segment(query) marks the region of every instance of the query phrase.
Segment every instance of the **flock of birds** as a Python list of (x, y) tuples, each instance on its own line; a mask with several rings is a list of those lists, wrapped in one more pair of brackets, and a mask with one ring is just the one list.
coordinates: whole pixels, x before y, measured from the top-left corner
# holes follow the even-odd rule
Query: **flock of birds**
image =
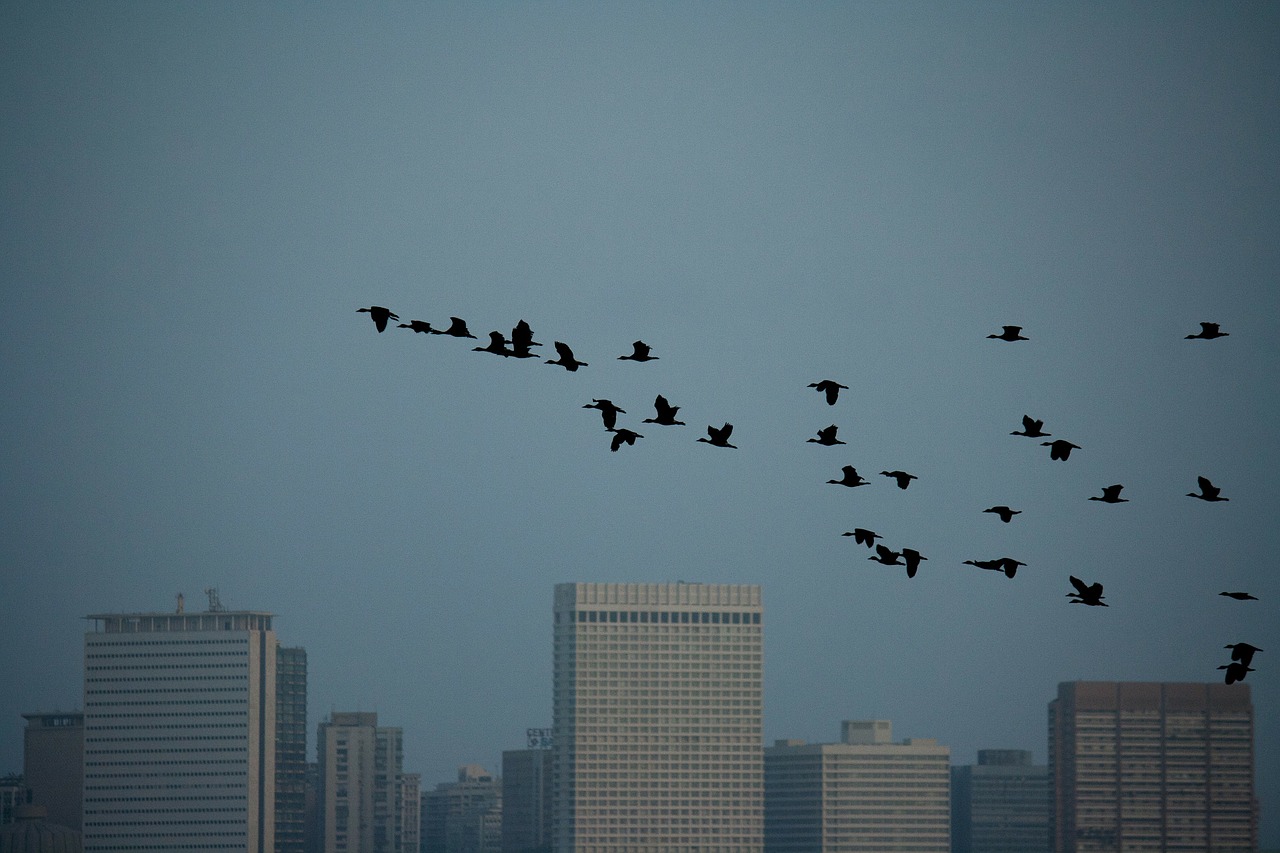
[[(914, 578), (926, 557), (914, 548), (904, 547), (894, 550), (876, 540), (884, 538), (872, 530), (860, 527), (842, 534), (876, 552), (867, 559), (882, 565), (904, 567), (908, 578)], [(517, 359), (539, 358), (532, 348), (541, 346), (528, 323), (521, 319), (508, 336), (499, 331), (489, 332), (489, 345), (472, 347), (476, 351)], [(582, 407), (599, 411), (605, 431), (610, 434), (610, 451), (617, 452), (623, 445), (632, 446), (645, 435), (618, 424), (618, 415), (628, 413), (608, 399), (594, 398)], [(1066, 462), (1080, 446), (1044, 431), (1044, 421), (1023, 415), (1022, 428), (1009, 434), (1022, 437), (1054, 439), (1039, 443), (1049, 449), (1049, 459)], [(1220, 667), (1228, 685), (1245, 680), (1255, 653), (1263, 650), (1242, 641), (1224, 647), (1231, 650), (1231, 662)], [(1074, 590), (1065, 594), (1071, 603), (1105, 608), (1102, 582), (1088, 583), (1072, 575), (1068, 579)], [(438, 329), (422, 319), (397, 325), (420, 333), (475, 339), (462, 318), (450, 317), (450, 326)], [(1001, 572), (1011, 579), (1027, 563), (1005, 556), (986, 560), (966, 560), (962, 563), (984, 570)], [(654, 402), (655, 415), (641, 422), (661, 426), (686, 426), (675, 417), (680, 410), (659, 393)], [(722, 426), (707, 425), (706, 435), (695, 440), (719, 448), (738, 449), (730, 440), (734, 426), (726, 421)], [(556, 358), (543, 362), (573, 372), (590, 365), (577, 359), (568, 344), (555, 340)], [(1230, 501), (1207, 477), (1197, 477), (1198, 491), (1186, 495), (1209, 503)], [(836, 406), (841, 391), (850, 387), (828, 378), (807, 385), (823, 395), (828, 406)], [(369, 313), (379, 334), (385, 331), (391, 321), (399, 321), (399, 316), (383, 306), (360, 308), (357, 313)], [(851, 465), (844, 465), (840, 479), (830, 479), (826, 483), (852, 488), (871, 484)], [(830, 447), (847, 444), (838, 437), (838, 424), (822, 428), (806, 442)], [(657, 360), (649, 344), (637, 339), (630, 353), (617, 356), (618, 360), (641, 362)], [(1087, 499), (1111, 504), (1129, 502), (1120, 495), (1124, 484), (1113, 484), (1101, 488), (1101, 494)], [(1217, 323), (1200, 322), (1201, 332), (1185, 335), (1186, 339), (1211, 340), (1227, 336)], [(903, 470), (886, 470), (878, 473), (893, 480), (899, 489), (906, 490), (918, 477)], [(1027, 341), (1021, 326), (1005, 325), (1000, 333), (986, 337), (1007, 342)], [(1002, 523), (1010, 523), (1022, 511), (998, 504), (982, 511), (996, 515)], [(1239, 601), (1257, 601), (1256, 597), (1244, 591), (1224, 591), (1218, 594)]]

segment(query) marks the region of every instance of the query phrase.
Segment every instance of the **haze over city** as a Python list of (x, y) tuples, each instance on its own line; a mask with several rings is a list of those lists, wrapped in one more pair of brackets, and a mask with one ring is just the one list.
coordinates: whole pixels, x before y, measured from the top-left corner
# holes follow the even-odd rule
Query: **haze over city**
[[(1280, 8), (1274, 3), (443, 4), (379, 6), (130, 3), (80, 7), (10, 4), (0, 7), (0, 393), (0, 567), (0, 773), (22, 768), (21, 712), (81, 707), (85, 614), (204, 608), (207, 587), (230, 609), (271, 611), (281, 643), (308, 649), (311, 729), (330, 711), (367, 710), (404, 731), (405, 766), (431, 785), (523, 745), (525, 728), (550, 726), (552, 586), (566, 581), (760, 583), (764, 600), (765, 737), (832, 741), (844, 719), (891, 719), (896, 736), (936, 738), (963, 765), (981, 748), (1028, 749), (1045, 762), (1046, 707), (1062, 680), (1219, 682), (1229, 643), (1251, 642), (1262, 847), (1280, 847), (1280, 735), (1277, 444), (1280, 290)], [(376, 305), (441, 328), (461, 316), (478, 341), (375, 326), (356, 309)], [(913, 578), (842, 534), (858, 526), (927, 557)], [(472, 349), (525, 319), (539, 358), (502, 358)], [(613, 452), (593, 399), (620, 405), (618, 424), (643, 436)], [(1071, 577), (1104, 584), (1106, 608), (1071, 604)], [(677, 406), (685, 426), (646, 424), (658, 393)], [(1008, 556), (1024, 563), (1013, 578), (964, 563)], [(573, 373), (549, 364), (558, 340), (588, 365)], [(1222, 489), (1223, 503), (1190, 499), (1201, 475)], [(828, 484), (848, 464), (871, 482), (857, 489)], [(832, 406), (810, 385), (827, 378), (849, 386)], [(736, 450), (695, 441), (728, 422)], [(1041, 443), (1059, 437), (1079, 446), (1060, 462)], [(1016, 436), (1028, 414), (1053, 438)], [(844, 446), (808, 442), (833, 423)], [(1007, 524), (983, 510), (996, 504), (1021, 510)], [(620, 360), (639, 339), (655, 361)], [(1089, 501), (1115, 483), (1128, 503)], [(1227, 337), (1186, 339), (1215, 322)], [(1024, 342), (988, 338), (1018, 324)], [(915, 474), (906, 490), (878, 472)]]

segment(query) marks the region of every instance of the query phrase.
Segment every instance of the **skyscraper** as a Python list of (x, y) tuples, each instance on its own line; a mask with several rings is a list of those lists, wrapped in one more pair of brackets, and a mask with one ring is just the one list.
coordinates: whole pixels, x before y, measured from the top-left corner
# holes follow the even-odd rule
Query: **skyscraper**
[(321, 790), (319, 804), (323, 853), (401, 853), (398, 831), (402, 791), (402, 730), (397, 727), (380, 727), (375, 712), (336, 712), (318, 726), (317, 748), (318, 770)]
[(307, 732), (307, 658), (305, 649), (277, 647), (277, 704), (275, 853), (304, 853), (306, 834)]
[(85, 851), (238, 851), (271, 853), (274, 841), (276, 705), (276, 640), (269, 612), (223, 611), (212, 594), (210, 612), (91, 614), (94, 630), (85, 634), (83, 839)]
[(49, 822), (80, 831), (82, 822), (82, 813), (84, 746), (84, 714), (80, 712), (41, 712), (22, 714), (27, 722), (24, 732), (24, 779), (32, 794), (32, 803), (46, 808)]
[(1201, 851), (1254, 851), (1257, 846), (1257, 818), (1254, 797), (1253, 712), (1248, 685), (1136, 682), (1070, 682), (1058, 684), (1058, 697), (1049, 703), (1049, 769), (1053, 794), (1051, 828), (1055, 853), (1122, 850)]
[(503, 853), (550, 853), (550, 843), (552, 768), (552, 753), (548, 748), (521, 749), (502, 752), (502, 827), (501, 836)]
[(808, 744), (797, 740), (781, 740), (765, 750), (765, 850), (774, 853), (808, 853), (851, 850), (946, 853), (950, 850), (949, 749), (930, 738), (911, 738), (895, 744), (890, 720), (843, 721), (839, 743)]
[(1049, 780), (1047, 766), (1032, 764), (1030, 751), (1005, 749), (978, 750), (977, 765), (952, 766), (952, 853), (1046, 853), (1049, 849)]
[(554, 587), (553, 768), (553, 850), (604, 853), (675, 853), (696, 850), (706, 853), (758, 853), (762, 848), (762, 609), (760, 587), (750, 585), (569, 583)]

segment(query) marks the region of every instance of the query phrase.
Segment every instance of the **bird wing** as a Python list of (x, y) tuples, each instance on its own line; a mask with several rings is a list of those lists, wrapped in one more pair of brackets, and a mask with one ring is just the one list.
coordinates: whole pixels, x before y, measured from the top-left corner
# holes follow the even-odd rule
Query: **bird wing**
[(575, 360), (571, 348), (562, 342), (556, 341), (554, 345), (555, 350), (562, 360), (566, 360), (570, 361)]
[(1073, 576), (1069, 576), (1069, 581), (1078, 592), (1081, 595), (1087, 595), (1091, 588), (1081, 580)]

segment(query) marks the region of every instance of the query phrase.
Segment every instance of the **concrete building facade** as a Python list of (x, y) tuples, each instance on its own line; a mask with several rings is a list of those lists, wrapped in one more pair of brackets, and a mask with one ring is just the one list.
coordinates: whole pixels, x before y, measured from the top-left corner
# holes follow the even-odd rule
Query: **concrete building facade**
[(553, 850), (598, 853), (758, 853), (763, 847), (762, 686), (762, 606), (760, 588), (752, 585), (568, 583), (555, 586), (554, 608), (553, 757)]
[(533, 748), (521, 750), (510, 750), (502, 752), (502, 853), (551, 853), (552, 779), (552, 754), (550, 749)]
[(324, 853), (406, 853), (400, 846), (403, 748), (401, 728), (381, 727), (375, 712), (335, 712), (318, 725), (317, 752), (320, 789), (318, 807), (321, 839), (320, 850)]
[(1053, 796), (1051, 827), (1054, 853), (1147, 850), (1222, 853), (1257, 850), (1257, 812), (1254, 789), (1253, 710), (1248, 685), (1138, 682), (1068, 682), (1059, 684), (1057, 698), (1049, 703), (1049, 767)]
[(23, 713), (26, 724), (24, 731), (24, 760), (23, 775), (32, 793), (32, 803), (45, 808), (49, 822), (80, 831), (82, 824), (83, 802), (84, 716), (82, 712), (55, 712)]
[(277, 647), (277, 701), (275, 853), (305, 853), (306, 825), (307, 748), (307, 658), (305, 649)]
[(1047, 765), (1033, 765), (1030, 751), (1006, 749), (978, 750), (977, 765), (952, 766), (951, 770), (952, 836), (952, 853), (1049, 853), (1049, 779)]

